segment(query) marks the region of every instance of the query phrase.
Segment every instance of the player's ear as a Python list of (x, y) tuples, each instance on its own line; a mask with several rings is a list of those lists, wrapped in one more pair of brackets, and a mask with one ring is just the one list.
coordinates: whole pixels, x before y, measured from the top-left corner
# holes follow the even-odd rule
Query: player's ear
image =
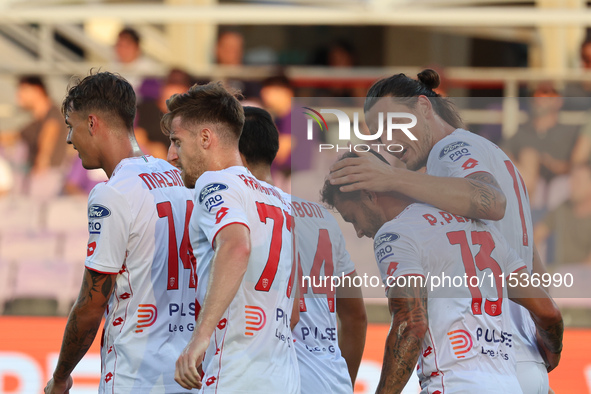
[(421, 94), (418, 98), (415, 108), (419, 114), (421, 114), (423, 117), (428, 118), (433, 116), (433, 110), (431, 101), (426, 96), (422, 95)]
[(377, 201), (377, 195), (375, 192), (363, 190), (361, 192), (363, 197), (371, 202), (375, 204)]
[(199, 140), (203, 148), (206, 149), (211, 145), (213, 136), (213, 131), (208, 128), (204, 128), (200, 130), (199, 135)]
[(96, 131), (98, 124), (98, 120), (95, 114), (89, 114), (88, 117), (87, 121), (88, 123), (88, 131), (90, 135), (94, 135), (96, 132)]

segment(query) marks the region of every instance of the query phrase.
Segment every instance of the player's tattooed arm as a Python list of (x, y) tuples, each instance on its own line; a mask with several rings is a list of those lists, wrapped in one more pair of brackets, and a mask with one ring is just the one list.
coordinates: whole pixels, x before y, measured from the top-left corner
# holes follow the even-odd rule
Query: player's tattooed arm
[(94, 271), (86, 269), (78, 298), (70, 313), (64, 335), (58, 363), (53, 375), (55, 381), (63, 381), (69, 378), (72, 371), (88, 350), (92, 343), (100, 326), (102, 318), (115, 284), (115, 275), (98, 273)]
[(392, 324), (386, 342), (384, 358), (380, 380), (376, 393), (382, 394), (401, 393), (411, 375), (415, 369), (421, 350), (424, 336), (428, 329), (427, 298), (427, 290), (419, 285), (415, 287), (392, 287), (388, 293), (390, 310), (392, 317)]
[(471, 200), (468, 217), (483, 219), (489, 218), (495, 216), (495, 212), (505, 212), (506, 199), (499, 185), (494, 177), (490, 173), (484, 172), (477, 172), (466, 177), (472, 189), (470, 195)]

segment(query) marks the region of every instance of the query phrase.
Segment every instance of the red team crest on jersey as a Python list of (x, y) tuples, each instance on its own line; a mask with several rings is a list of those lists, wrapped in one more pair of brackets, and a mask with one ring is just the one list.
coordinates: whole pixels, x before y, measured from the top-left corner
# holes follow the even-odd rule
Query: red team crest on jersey
[(478, 161), (472, 158), (469, 159), (461, 165), (464, 170), (468, 170), (474, 168), (477, 164), (478, 166)]

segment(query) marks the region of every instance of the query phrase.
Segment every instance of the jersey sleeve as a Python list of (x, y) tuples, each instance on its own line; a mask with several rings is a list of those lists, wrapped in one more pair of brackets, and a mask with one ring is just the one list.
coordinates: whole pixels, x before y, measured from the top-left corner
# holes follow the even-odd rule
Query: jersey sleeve
[(244, 192), (236, 182), (229, 178), (232, 175), (216, 173), (206, 173), (199, 178), (195, 188), (195, 205), (193, 217), (196, 220), (191, 220), (191, 224), (194, 228), (194, 230), (201, 229), (207, 238), (213, 249), (216, 236), (223, 228), (231, 224), (241, 224), (250, 229), (250, 227), (247, 216), (247, 209), (256, 209), (256, 207), (247, 207), (243, 198)]
[(509, 244), (505, 242), (506, 243), (505, 247), (506, 251), (505, 256), (504, 262), (505, 260), (505, 267), (503, 267), (506, 278), (510, 274), (519, 270), (523, 268), (527, 268), (527, 266), (523, 260), (513, 248)]
[(437, 144), (432, 153), (427, 166), (429, 175), (448, 177), (456, 177), (463, 178), (478, 172), (484, 172), (493, 173), (487, 163), (487, 157), (485, 152), (474, 143), (459, 139), (445, 144)]
[(126, 257), (127, 249), (132, 223), (131, 209), (128, 202), (120, 192), (107, 184), (99, 184), (90, 192), (88, 203), (89, 237), (85, 264), (88, 269), (103, 273), (116, 274), (121, 270)]
[(386, 288), (390, 287), (394, 278), (405, 275), (420, 275), (425, 276), (425, 271), (421, 263), (421, 255), (419, 250), (416, 245), (412, 240), (409, 232), (394, 232), (395, 228), (388, 229), (385, 225), (376, 235), (374, 242), (374, 252), (383, 282)]

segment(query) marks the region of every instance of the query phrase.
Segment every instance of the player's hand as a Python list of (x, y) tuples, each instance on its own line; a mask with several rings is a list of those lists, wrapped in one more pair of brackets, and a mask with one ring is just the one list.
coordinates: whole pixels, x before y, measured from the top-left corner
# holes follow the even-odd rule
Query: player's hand
[(546, 366), (548, 372), (550, 372), (558, 366), (561, 357), (561, 353), (553, 353), (548, 350), (544, 343), (538, 331), (536, 334), (538, 345), (539, 350), (545, 362)]
[(44, 390), (44, 394), (68, 394), (70, 389), (73, 385), (73, 381), (71, 376), (67, 376), (69, 378), (64, 381), (56, 381), (52, 379), (48, 382)]
[(383, 192), (394, 191), (390, 185), (389, 180), (395, 179), (396, 172), (400, 170), (383, 162), (370, 152), (355, 152), (359, 157), (347, 158), (339, 161), (331, 166), (328, 178), (332, 185), (340, 185), (347, 184), (339, 189), (343, 192), (349, 192), (359, 190), (364, 190), (376, 192)]
[(209, 339), (205, 340), (199, 338), (193, 337), (181, 354), (176, 362), (175, 375), (175, 381), (184, 388), (189, 390), (195, 388), (199, 389), (202, 387), (201, 376), (199, 372), (204, 356), (206, 350), (209, 344)]

